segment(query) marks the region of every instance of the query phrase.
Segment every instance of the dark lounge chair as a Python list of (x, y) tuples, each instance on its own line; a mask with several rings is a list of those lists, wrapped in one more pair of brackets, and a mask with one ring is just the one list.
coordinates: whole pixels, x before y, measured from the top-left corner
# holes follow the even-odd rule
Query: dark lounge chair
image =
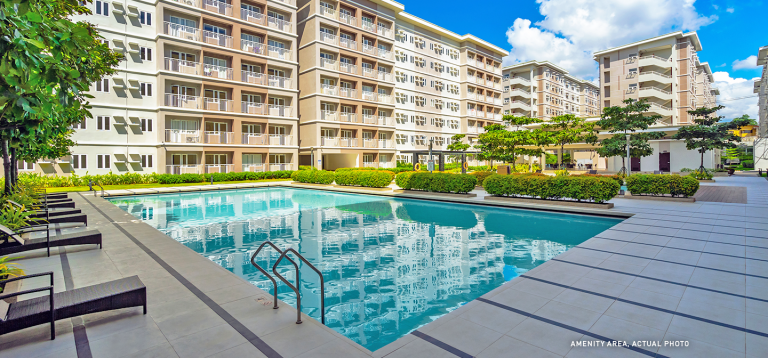
[(597, 170), (589, 170), (587, 174), (597, 174)]
[(0, 256), (5, 255), (38, 249), (46, 248), (48, 256), (50, 256), (50, 247), (56, 247), (77, 245), (92, 244), (102, 246), (102, 235), (98, 230), (85, 228), (79, 223), (46, 223), (44, 224), (31, 225), (14, 231), (0, 224)]
[(7, 200), (8, 203), (18, 208), (22, 208), (31, 213), (30, 217), (32, 218), (44, 220), (49, 223), (83, 223), (87, 227), (87, 216), (80, 211), (80, 209), (66, 208), (39, 208), (35, 207), (31, 209), (27, 210), (28, 208), (12, 200)]
[[(146, 287), (137, 276), (130, 277), (72, 290), (57, 293), (53, 293), (53, 272), (35, 274), (0, 281), (4, 283), (42, 276), (50, 276), (50, 286), (33, 289), (7, 294), (0, 294), (0, 335), (43, 324), (50, 323), (51, 327), (51, 340), (55, 339), (55, 321), (92, 313), (132, 307), (143, 306), (145, 315), (147, 311)], [(12, 303), (8, 303), (4, 300), (24, 294), (47, 291), (48, 295)]]

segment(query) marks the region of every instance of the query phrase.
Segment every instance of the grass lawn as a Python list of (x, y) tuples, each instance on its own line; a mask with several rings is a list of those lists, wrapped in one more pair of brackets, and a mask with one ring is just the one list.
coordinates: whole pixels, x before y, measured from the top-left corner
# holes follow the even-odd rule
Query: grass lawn
[[(156, 183), (146, 184), (112, 185), (105, 185), (103, 186), (105, 190), (129, 189), (138, 189), (153, 188), (168, 187), (191, 186), (200, 186), (211, 185), (209, 181), (204, 183), (192, 183), (170, 184), (160, 184)], [(76, 187), (62, 187), (48, 188), (45, 190), (49, 193), (66, 192), (81, 192), (90, 190), (88, 186), (78, 186)], [(214, 182), (214, 185), (262, 182), (288, 181), (291, 179), (262, 179), (264, 180), (242, 181)], [(94, 189), (99, 190), (101, 189), (95, 185)]]

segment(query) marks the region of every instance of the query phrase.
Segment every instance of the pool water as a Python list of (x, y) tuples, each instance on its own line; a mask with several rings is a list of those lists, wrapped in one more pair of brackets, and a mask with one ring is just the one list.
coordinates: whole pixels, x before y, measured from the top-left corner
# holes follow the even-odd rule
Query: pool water
[[(293, 247), (322, 272), (325, 280), (326, 325), (372, 351), (380, 348), (503, 284), (619, 222), (615, 219), (393, 198), (367, 195), (333, 193), (309, 189), (266, 188), (129, 197), (110, 199), (114, 204), (197, 252), (272, 294), (273, 284), (250, 263), (250, 256), (263, 241), (270, 240), (281, 248)], [(301, 265), (300, 284), (303, 312), (320, 321), (319, 277), (305, 265)], [(269, 271), (279, 256), (274, 250), (264, 249), (257, 258), (257, 263)], [(278, 279), (278, 298), (295, 307), (295, 293)], [(277, 270), (293, 284), (295, 279), (292, 266), (283, 260)]]

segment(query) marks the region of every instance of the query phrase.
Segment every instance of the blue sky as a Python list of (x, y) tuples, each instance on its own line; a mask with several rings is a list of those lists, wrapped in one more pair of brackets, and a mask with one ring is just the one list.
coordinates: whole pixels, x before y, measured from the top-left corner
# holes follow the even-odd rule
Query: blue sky
[(467, 11), (466, 2), (457, 0), (427, 1), (413, 1), (401, 0), (407, 12), (460, 34), (470, 33), (512, 52), (505, 60), (505, 64), (534, 59), (552, 61), (569, 70), (574, 75), (590, 79), (596, 75), (596, 65), (591, 59), (591, 52), (679, 30), (697, 32), (704, 49), (699, 55), (701, 60), (709, 62), (721, 93), (719, 100), (727, 108), (719, 113), (729, 118), (746, 113), (757, 117), (757, 98), (731, 99), (752, 96), (752, 80), (760, 76), (760, 69), (755, 66), (755, 57), (759, 47), (768, 45), (765, 17), (768, 12), (768, 0), (590, 0), (522, 0), (486, 2), (479, 6), (493, 11)]

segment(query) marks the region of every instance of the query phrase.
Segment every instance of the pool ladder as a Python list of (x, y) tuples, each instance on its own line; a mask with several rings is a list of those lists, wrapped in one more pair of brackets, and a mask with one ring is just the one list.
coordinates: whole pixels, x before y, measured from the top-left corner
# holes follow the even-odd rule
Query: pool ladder
[[(255, 262), (255, 258), (263, 248), (267, 245), (271, 246), (274, 250), (281, 254), (279, 258), (273, 265), (272, 270), (275, 275), (290, 288), (295, 292), (297, 299), (297, 324), (301, 324), (301, 297), (299, 288), (300, 286), (300, 274), (298, 265), (291, 258), (287, 256), (288, 252), (292, 253), (317, 273), (320, 279), (321, 299), (321, 319), (323, 324), (325, 324), (324, 293), (324, 281), (322, 273), (299, 253), (292, 248), (281, 250), (270, 241), (264, 241), (258, 248), (251, 257), (251, 262), (258, 270), (272, 281), (274, 288), (274, 304), (273, 309), (278, 309), (278, 302), (277, 281), (264, 269)], [(296, 285), (291, 284), (287, 279), (278, 273), (276, 269), (284, 257), (296, 268)]]

